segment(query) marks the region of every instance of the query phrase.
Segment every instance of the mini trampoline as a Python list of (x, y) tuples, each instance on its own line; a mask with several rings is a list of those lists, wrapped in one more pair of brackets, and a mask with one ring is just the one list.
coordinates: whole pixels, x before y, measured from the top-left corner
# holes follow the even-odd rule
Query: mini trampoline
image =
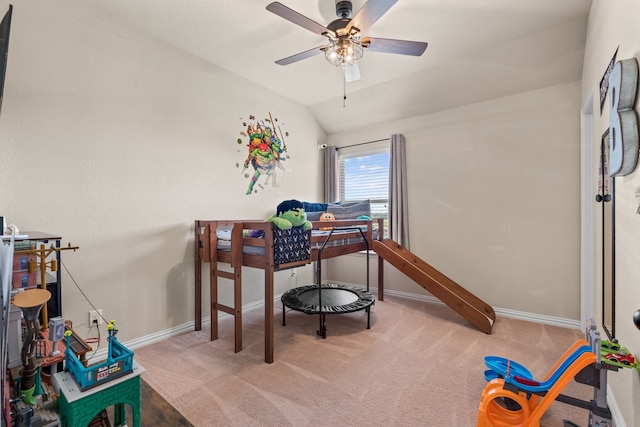
[(283, 318), (282, 325), (286, 326), (285, 315), (285, 307), (310, 315), (318, 314), (320, 327), (316, 333), (326, 339), (326, 314), (342, 314), (366, 310), (367, 314), (367, 329), (370, 329), (370, 307), (375, 303), (375, 298), (369, 291), (369, 260), (368, 243), (362, 229), (358, 228), (366, 244), (367, 250), (367, 284), (366, 289), (335, 283), (321, 283), (321, 253), (334, 230), (328, 235), (318, 253), (317, 268), (317, 278), (318, 284), (298, 287), (286, 291), (281, 298), (283, 305)]

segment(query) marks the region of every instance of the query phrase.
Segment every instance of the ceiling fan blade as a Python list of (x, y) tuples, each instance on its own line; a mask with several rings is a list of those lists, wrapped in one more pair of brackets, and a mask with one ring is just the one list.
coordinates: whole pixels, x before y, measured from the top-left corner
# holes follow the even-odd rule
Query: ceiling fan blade
[(351, 65), (344, 65), (342, 66), (345, 79), (347, 83), (355, 81), (360, 80), (361, 77), (359, 67), (356, 61)]
[(368, 29), (386, 13), (398, 0), (368, 0), (354, 16), (347, 27), (347, 32), (350, 32), (352, 27), (356, 27), (360, 32), (364, 32)]
[(322, 35), (330, 34), (335, 37), (335, 33), (324, 26), (314, 21), (278, 2), (273, 2), (266, 6), (267, 10), (291, 22), (317, 34)]
[(421, 56), (427, 48), (428, 43), (422, 42), (377, 38), (371, 38), (367, 37), (360, 40), (361, 45), (371, 51), (377, 52), (398, 54), (416, 56)]
[(279, 60), (274, 62), (279, 65), (288, 65), (295, 62), (314, 56), (323, 52), (324, 50), (324, 46), (319, 46), (296, 54)]

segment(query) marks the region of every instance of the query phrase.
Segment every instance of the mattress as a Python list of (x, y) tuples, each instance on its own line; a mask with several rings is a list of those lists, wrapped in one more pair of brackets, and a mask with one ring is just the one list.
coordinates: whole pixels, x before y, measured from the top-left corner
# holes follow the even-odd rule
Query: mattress
[[(343, 239), (335, 238), (341, 234), (348, 234), (354, 232), (354, 227), (346, 228), (334, 228), (332, 234), (331, 230), (312, 230), (312, 237), (320, 236), (327, 236), (331, 235), (333, 239), (327, 242), (325, 247), (342, 246), (362, 242), (362, 236), (355, 237), (351, 236)], [(216, 246), (218, 250), (231, 251), (231, 234), (232, 226), (216, 228), (217, 245)], [(243, 245), (243, 253), (251, 255), (264, 255), (265, 248), (257, 246)], [(322, 247), (323, 239), (320, 242), (310, 243), (310, 249), (319, 249)], [(377, 239), (377, 230), (372, 230), (373, 240)], [(308, 255), (306, 258), (300, 258), (295, 260), (308, 259)], [(289, 245), (288, 249), (293, 250)], [(286, 252), (286, 247), (282, 252)], [(251, 235), (250, 230), (248, 235)], [(299, 258), (297, 256), (293, 258)]]

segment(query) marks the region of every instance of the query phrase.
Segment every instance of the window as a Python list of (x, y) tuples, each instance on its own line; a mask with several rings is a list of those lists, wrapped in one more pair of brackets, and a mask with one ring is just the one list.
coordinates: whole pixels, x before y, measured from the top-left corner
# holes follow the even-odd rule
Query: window
[(338, 154), (339, 190), (339, 198), (341, 202), (352, 202), (370, 200), (371, 204), (371, 218), (384, 218), (384, 230), (385, 238), (388, 234), (389, 173), (389, 159), (390, 155), (389, 142), (379, 143), (364, 144), (359, 146), (340, 148)]

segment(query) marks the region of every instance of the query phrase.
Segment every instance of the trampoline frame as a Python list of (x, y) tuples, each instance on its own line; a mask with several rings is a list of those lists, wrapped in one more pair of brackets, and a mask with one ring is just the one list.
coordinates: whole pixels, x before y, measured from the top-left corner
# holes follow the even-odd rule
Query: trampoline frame
[[(282, 326), (286, 326), (285, 315), (286, 307), (298, 311), (311, 315), (315, 314), (319, 314), (319, 329), (315, 332), (325, 340), (327, 335), (326, 328), (326, 314), (341, 314), (354, 312), (362, 310), (366, 310), (367, 314), (367, 329), (370, 329), (370, 308), (376, 300), (370, 292), (369, 277), (370, 250), (369, 243), (363, 231), (362, 227), (333, 227), (325, 238), (319, 250), (318, 249), (316, 272), (316, 284), (303, 286), (290, 289), (283, 294), (281, 298), (283, 305), (283, 315)], [(358, 230), (364, 240), (366, 249), (366, 290), (356, 287), (329, 283), (322, 285), (322, 252), (333, 234), (335, 230)], [(322, 289), (335, 289), (356, 294), (358, 298), (356, 301), (346, 305), (334, 306), (342, 308), (331, 309), (323, 308), (322, 301)], [(303, 302), (298, 298), (299, 295), (317, 288), (318, 298), (318, 305), (311, 305)]]

